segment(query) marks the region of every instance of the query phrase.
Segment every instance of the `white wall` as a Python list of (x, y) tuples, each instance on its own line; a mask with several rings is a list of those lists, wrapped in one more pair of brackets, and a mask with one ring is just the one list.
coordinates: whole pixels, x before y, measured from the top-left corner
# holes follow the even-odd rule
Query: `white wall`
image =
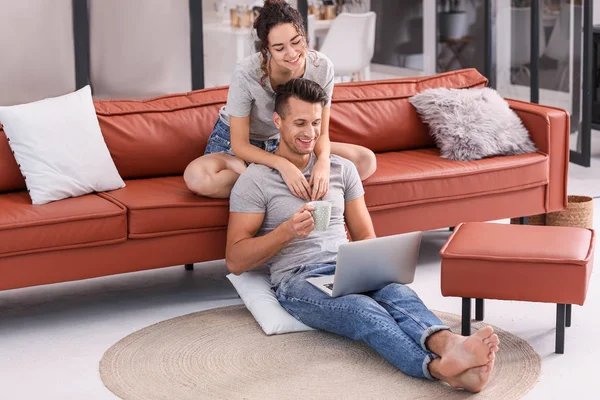
[[(99, 98), (139, 98), (191, 90), (191, 69), (189, 19), (189, 0), (90, 0), (90, 62), (91, 80), (95, 96)], [(72, 0), (28, 0), (24, 1), (0, 0), (2, 22), (0, 26), (0, 52), (2, 59), (0, 66), (0, 105), (12, 105), (64, 94), (75, 90), (75, 66), (72, 15)]]
[(30, 0), (24, 1), (0, 0), (0, 6), (2, 21), (0, 25), (0, 54), (2, 55), (0, 65), (0, 105), (10, 105), (34, 101), (40, 99), (65, 94), (75, 89), (75, 75), (73, 41), (71, 0)]
[(593, 7), (593, 24), (595, 25), (600, 24), (600, 2), (594, 0)]
[[(96, 98), (143, 98), (164, 94), (191, 90), (191, 69), (189, 23), (189, 0), (90, 0), (90, 63), (91, 81)], [(75, 89), (75, 61), (73, 44), (72, 0), (0, 0), (2, 22), (0, 26), (0, 52), (2, 59), (0, 66), (0, 105), (9, 105), (29, 102), (70, 92)], [(214, 9), (214, 0), (202, 0), (205, 19), (216, 16)], [(260, 0), (228, 0), (229, 5), (242, 4), (264, 4)], [(287, 0), (292, 6), (297, 7), (297, 0)], [(214, 57), (215, 52), (209, 52), (205, 57)], [(211, 36), (205, 36), (205, 44), (211, 40)], [(219, 49), (231, 50), (234, 45)], [(230, 71), (225, 71), (226, 75), (230, 77)]]
[[(218, 0), (202, 0), (203, 14), (203, 21), (213, 21), (218, 19), (215, 10), (215, 4)], [(264, 2), (263, 0), (224, 0), (229, 8), (233, 8), (237, 5), (247, 5), (251, 8), (254, 6), (262, 6)], [(297, 7), (297, 0), (287, 0), (293, 7)], [(226, 19), (230, 18), (227, 15)]]
[(90, 60), (91, 80), (96, 98), (144, 98), (169, 93), (191, 91), (191, 60), (190, 45), (189, 0), (90, 0)]

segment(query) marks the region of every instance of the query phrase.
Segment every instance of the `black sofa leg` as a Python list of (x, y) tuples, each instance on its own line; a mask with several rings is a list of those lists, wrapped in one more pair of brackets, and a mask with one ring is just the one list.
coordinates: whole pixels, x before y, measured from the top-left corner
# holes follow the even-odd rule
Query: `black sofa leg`
[(470, 336), (471, 332), (471, 327), (470, 323), (471, 317), (471, 298), (462, 298), (462, 319), (461, 334), (464, 336)]
[(475, 313), (475, 320), (479, 321), (483, 321), (484, 319), (484, 299), (477, 298), (475, 302), (476, 302)]
[(570, 327), (571, 325), (571, 304), (567, 304), (566, 307), (566, 312), (565, 325), (566, 327)]
[(194, 264), (185, 264), (185, 270), (189, 271), (193, 271), (194, 268)]
[(519, 220), (519, 224), (523, 225), (527, 225), (528, 223), (528, 217), (526, 216), (524, 217), (520, 217)]
[(565, 329), (565, 322), (566, 318), (565, 314), (566, 304), (557, 304), (556, 332), (555, 345), (555, 352), (558, 354), (564, 354)]

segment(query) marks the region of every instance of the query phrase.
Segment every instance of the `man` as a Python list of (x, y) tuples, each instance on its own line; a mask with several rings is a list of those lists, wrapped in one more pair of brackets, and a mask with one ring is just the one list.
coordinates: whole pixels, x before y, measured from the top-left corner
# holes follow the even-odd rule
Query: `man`
[[(454, 386), (478, 393), (489, 380), (499, 342), (491, 327), (482, 328), (468, 338), (454, 334), (423, 304), (414, 291), (405, 285), (391, 284), (372, 292), (332, 298), (308, 283), (305, 278), (334, 274), (338, 246), (347, 241), (344, 223), (354, 241), (375, 238), (373, 225), (364, 200), (364, 190), (353, 163), (332, 154), (329, 190), (323, 199), (332, 202), (331, 220), (327, 232), (313, 231), (314, 221), (310, 212), (313, 208), (291, 193), (277, 170), (261, 165), (251, 164), (235, 184), (231, 195), (226, 257), (228, 269), (237, 275), (266, 263), (270, 266), (272, 283), (280, 303), (289, 313), (309, 326), (365, 342), (403, 372), (416, 377), (442, 380)], [(318, 84), (304, 79), (293, 79), (278, 88), (275, 103), (274, 123), (281, 133), (279, 149), (274, 153), (292, 162), (304, 176), (309, 177), (315, 161), (313, 149), (320, 132), (321, 108), (327, 101), (327, 95)]]

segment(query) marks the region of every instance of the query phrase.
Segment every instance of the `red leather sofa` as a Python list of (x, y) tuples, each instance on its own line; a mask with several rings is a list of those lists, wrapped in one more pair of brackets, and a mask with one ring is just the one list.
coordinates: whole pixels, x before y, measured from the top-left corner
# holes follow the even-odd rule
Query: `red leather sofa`
[[(33, 206), (3, 131), (0, 129), (0, 290), (52, 283), (224, 258), (229, 201), (195, 196), (186, 188), (182, 176), (185, 167), (192, 160), (202, 154), (219, 109), (226, 102), (227, 88), (222, 87), (143, 100), (94, 101), (104, 137), (115, 163), (127, 186), (122, 189), (58, 201), (41, 206)], [(364, 182), (367, 203), (378, 235), (455, 226), (461, 222), (491, 220), (550, 212), (565, 209), (569, 143), (569, 114), (563, 110), (519, 101), (508, 100), (527, 128), (540, 152), (524, 155), (495, 157), (469, 162), (450, 161), (442, 158), (408, 98), (424, 89), (437, 87), (460, 88), (484, 87), (488, 81), (473, 68), (426, 77), (339, 84), (334, 90), (330, 128), (331, 140), (364, 145), (376, 152), (378, 167), (374, 175)]]

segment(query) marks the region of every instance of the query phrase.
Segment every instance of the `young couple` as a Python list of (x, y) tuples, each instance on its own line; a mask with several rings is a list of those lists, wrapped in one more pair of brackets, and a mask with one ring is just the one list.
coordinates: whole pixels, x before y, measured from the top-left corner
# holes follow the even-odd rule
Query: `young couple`
[[(266, 263), (270, 268), (272, 284), (281, 305), (292, 315), (309, 326), (363, 341), (403, 372), (412, 376), (434, 380), (438, 379), (472, 392), (479, 392), (490, 379), (500, 340), (490, 327), (485, 327), (468, 337), (453, 334), (422, 302), (412, 288), (393, 283), (373, 292), (332, 298), (307, 282), (306, 278), (334, 274), (338, 245), (347, 241), (345, 224), (353, 240), (367, 240), (376, 236), (365, 202), (361, 179), (373, 172), (372, 153), (365, 149), (328, 143), (327, 132), (333, 73), (328, 71), (321, 83), (304, 47), (304, 31), (298, 12), (282, 1), (267, 1), (256, 24), (261, 39), (266, 41), (262, 54), (247, 60), (236, 70), (227, 105), (216, 125), (207, 149), (213, 158), (197, 160), (188, 168), (186, 182), (203, 195), (209, 188), (208, 183), (220, 185), (213, 195), (230, 195), (230, 211), (226, 255), (227, 268), (237, 275)], [(307, 200), (322, 198), (333, 203), (328, 231), (313, 231), (314, 223)], [(250, 74), (253, 60), (270, 60), (268, 65), (260, 64), (260, 70), (268, 75)], [(271, 110), (271, 118), (267, 124), (265, 111), (255, 105), (262, 98)], [(330, 67), (327, 59), (315, 52), (314, 59)], [(232, 155), (230, 140), (237, 152), (250, 166)], [(287, 78), (279, 76), (289, 62)], [(251, 136), (255, 132), (268, 132), (265, 136)], [(231, 141), (228, 136), (227, 119), (231, 127)], [(302, 64), (302, 69), (295, 70), (294, 63)], [(262, 78), (267, 80), (264, 86), (259, 86)], [(276, 56), (278, 48), (284, 55)], [(233, 99), (232, 94), (245, 100)]]

